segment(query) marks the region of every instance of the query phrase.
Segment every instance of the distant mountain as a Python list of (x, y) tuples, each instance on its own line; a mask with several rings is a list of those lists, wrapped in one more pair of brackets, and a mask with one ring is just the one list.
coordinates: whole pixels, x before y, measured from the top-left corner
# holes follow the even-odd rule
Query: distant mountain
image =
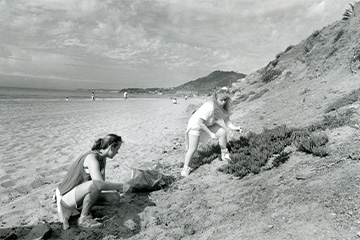
[(205, 77), (199, 78), (195, 80), (186, 83), (174, 88), (174, 90), (179, 91), (197, 91), (200, 93), (207, 93), (213, 89), (226, 86), (230, 86), (235, 82), (238, 80), (246, 77), (246, 75), (242, 73), (238, 73), (233, 71), (215, 71)]

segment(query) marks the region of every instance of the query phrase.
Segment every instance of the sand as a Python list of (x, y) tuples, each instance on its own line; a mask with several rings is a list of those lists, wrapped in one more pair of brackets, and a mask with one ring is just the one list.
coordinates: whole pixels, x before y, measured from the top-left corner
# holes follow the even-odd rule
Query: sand
[[(152, 100), (123, 105), (125, 101), (113, 100), (78, 102), (15, 102), (10, 105), (1, 103), (1, 128), (2, 136), (0, 158), (0, 238), (16, 239), (74, 239), (189, 240), (280, 239), (358, 239), (360, 212), (359, 178), (360, 164), (360, 134), (358, 121), (360, 114), (359, 101), (351, 106), (356, 112), (355, 116), (356, 124), (326, 131), (329, 138), (328, 147), (331, 154), (324, 159), (294, 150), (290, 159), (282, 166), (240, 179), (216, 170), (225, 163), (216, 159), (210, 164), (202, 165), (187, 178), (180, 177), (180, 169), (185, 154), (184, 133), (189, 115), (188, 111), (189, 104), (200, 104), (204, 99), (178, 99), (178, 104), (173, 104), (170, 99)], [(76, 227), (76, 216), (70, 223), (70, 229), (64, 231), (58, 220), (55, 205), (52, 201), (53, 191), (69, 166), (77, 156), (90, 148), (92, 140), (109, 132), (119, 133), (126, 140), (117, 157), (107, 162), (107, 180), (122, 181), (127, 179), (128, 165), (144, 162), (162, 163), (164, 175), (173, 177), (175, 181), (167, 188), (157, 191), (124, 194), (118, 207), (108, 208), (94, 208), (92, 214), (104, 223), (104, 227), (97, 230), (82, 230)], [(243, 103), (235, 107), (232, 118), (236, 124), (242, 125), (251, 131), (259, 131), (264, 127), (270, 128), (285, 123), (291, 126), (308, 125), (321, 116), (315, 104), (326, 107), (331, 101), (328, 89), (324, 87), (312, 94), (321, 97), (305, 102), (310, 106), (290, 114), (277, 101), (284, 101), (276, 96), (266, 95), (257, 101)], [(295, 108), (301, 94), (297, 99), (289, 92), (287, 99)], [(228, 131), (230, 138), (238, 136)], [(341, 97), (342, 91), (338, 91), (337, 96)], [(131, 105), (132, 115), (127, 109)], [(330, 86), (336, 88), (335, 82)]]
[[(171, 99), (129, 99), (125, 101), (117, 99), (90, 101), (13, 101), (3, 102), (1, 115), (2, 131), (0, 173), (0, 237), (5, 237), (9, 234), (15, 232), (18, 237), (25, 237), (28, 229), (41, 224), (52, 224), (53, 233), (59, 224), (55, 205), (52, 201), (53, 192), (66, 172), (70, 164), (83, 152), (90, 150), (92, 143), (96, 138), (101, 137), (108, 133), (116, 133), (123, 137), (124, 143), (116, 157), (108, 160), (106, 172), (108, 181), (125, 182), (129, 179), (130, 167), (146, 162), (160, 163), (164, 167), (163, 172), (168, 175), (179, 175), (179, 165), (183, 160), (182, 154), (173, 155), (174, 151), (184, 151), (184, 134), (188, 117), (187, 109), (189, 105), (204, 102), (201, 98), (178, 99), (178, 104), (173, 104)], [(173, 171), (167, 171), (172, 165)]]

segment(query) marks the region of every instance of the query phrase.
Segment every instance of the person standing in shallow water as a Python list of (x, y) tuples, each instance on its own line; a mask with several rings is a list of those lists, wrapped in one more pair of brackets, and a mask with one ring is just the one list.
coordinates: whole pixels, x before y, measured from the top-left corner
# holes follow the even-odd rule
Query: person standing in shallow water
[[(119, 192), (123, 192), (124, 185), (120, 183), (116, 183), (105, 181), (105, 176), (106, 158), (112, 158), (117, 154), (122, 143), (122, 138), (115, 134), (109, 134), (104, 137), (97, 140), (92, 146), (91, 150), (82, 155), (72, 164), (65, 177), (56, 190), (56, 198), (59, 217), (63, 225), (64, 230), (68, 229), (69, 225), (68, 221), (70, 217), (76, 210), (80, 210), (81, 212), (78, 222), (78, 226), (84, 228), (97, 228), (102, 227), (103, 224), (93, 219), (90, 213), (92, 207), (96, 205), (105, 206), (113, 206), (118, 204), (120, 200), (120, 196)], [(107, 192), (102, 192), (107, 190)]]
[(189, 120), (186, 132), (186, 143), (187, 151), (185, 155), (184, 167), (181, 172), (181, 176), (188, 176), (193, 169), (190, 166), (193, 156), (197, 149), (200, 141), (200, 137), (205, 133), (209, 135), (211, 139), (218, 140), (221, 150), (221, 160), (231, 161), (229, 152), (226, 146), (227, 144), (227, 134), (224, 128), (217, 123), (223, 120), (227, 127), (236, 131), (243, 131), (242, 127), (234, 126), (230, 119), (230, 102), (231, 98), (228, 89), (221, 89), (212, 93), (210, 99), (203, 104), (200, 108), (195, 111)]
[(91, 97), (92, 101), (95, 101), (95, 93), (93, 91)]

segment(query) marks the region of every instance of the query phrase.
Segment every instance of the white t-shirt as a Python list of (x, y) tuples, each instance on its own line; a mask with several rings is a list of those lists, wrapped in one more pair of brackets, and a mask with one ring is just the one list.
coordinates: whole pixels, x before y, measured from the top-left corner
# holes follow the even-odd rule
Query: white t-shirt
[(216, 118), (214, 112), (214, 104), (211, 102), (205, 102), (191, 117), (188, 122), (187, 131), (191, 129), (192, 130), (200, 130), (201, 128), (199, 124), (199, 119), (203, 119), (205, 123), (206, 126), (210, 126), (214, 125), (217, 121), (224, 119), (222, 118)]

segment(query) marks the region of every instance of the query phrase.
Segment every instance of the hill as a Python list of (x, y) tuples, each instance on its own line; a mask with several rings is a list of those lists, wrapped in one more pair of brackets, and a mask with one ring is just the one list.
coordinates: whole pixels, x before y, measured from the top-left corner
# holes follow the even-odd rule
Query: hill
[(225, 86), (229, 87), (240, 79), (244, 78), (246, 75), (242, 73), (238, 73), (233, 71), (218, 71), (213, 72), (207, 76), (194, 80), (173, 88), (128, 88), (122, 89), (118, 92), (123, 92), (127, 91), (129, 93), (145, 93), (149, 94), (156, 93), (156, 94), (160, 92), (164, 94), (182, 94), (180, 95), (189, 94), (208, 94), (214, 89)]
[(176, 92), (177, 91), (196, 91), (200, 93), (208, 94), (211, 90), (221, 87), (227, 86), (231, 86), (233, 82), (237, 82), (237, 80), (244, 78), (246, 75), (242, 73), (238, 73), (233, 71), (215, 71), (213, 72), (207, 76), (188, 82), (177, 87), (175, 87)]
[(235, 98), (238, 103), (236, 115), (242, 118), (245, 124), (256, 121), (257, 125), (263, 127), (269, 127), (277, 123), (282, 123), (294, 126), (303, 126), (322, 117), (327, 107), (342, 96), (360, 87), (360, 80), (359, 73), (360, 69), (359, 20), (359, 4), (357, 4), (352, 17), (347, 20), (341, 20), (314, 32), (306, 39), (302, 41), (297, 45), (288, 47), (266, 66), (247, 76), (242, 82), (233, 85), (233, 91), (237, 92)]

